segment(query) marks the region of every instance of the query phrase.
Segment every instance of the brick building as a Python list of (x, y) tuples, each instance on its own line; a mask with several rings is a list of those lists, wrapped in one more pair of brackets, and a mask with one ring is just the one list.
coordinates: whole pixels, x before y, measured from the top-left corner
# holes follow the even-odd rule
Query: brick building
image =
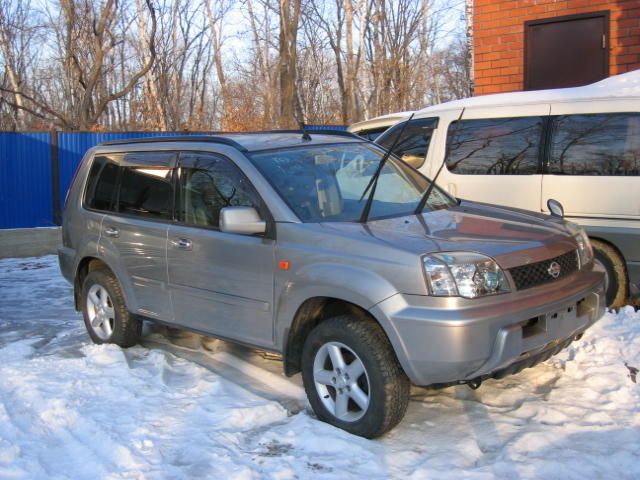
[(640, 68), (640, 0), (474, 0), (473, 24), (475, 95), (492, 93), (585, 85), (609, 76)]

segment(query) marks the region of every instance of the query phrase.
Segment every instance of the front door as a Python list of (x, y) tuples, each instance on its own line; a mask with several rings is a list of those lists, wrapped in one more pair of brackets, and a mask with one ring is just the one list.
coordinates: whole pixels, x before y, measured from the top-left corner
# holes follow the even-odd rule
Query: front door
[(540, 154), (544, 136), (544, 127), (548, 117), (549, 105), (542, 104), (512, 107), (498, 107), (490, 109), (466, 109), (458, 122), (459, 112), (450, 117), (452, 123), (442, 122), (437, 132), (439, 141), (435, 142), (439, 151), (429, 173), (434, 176), (444, 159), (445, 164), (437, 183), (454, 195), (463, 199), (501, 205), (535, 211), (539, 211), (540, 196), (542, 179)]
[(264, 235), (247, 235), (226, 233), (219, 230), (220, 209), (229, 206), (251, 206), (261, 210), (261, 201), (253, 186), (232, 161), (225, 157), (203, 152), (187, 152), (181, 154), (177, 182), (178, 187), (177, 204), (178, 223), (169, 228), (167, 256), (170, 288), (176, 324), (225, 338), (268, 347), (273, 345), (273, 296), (275, 241)]

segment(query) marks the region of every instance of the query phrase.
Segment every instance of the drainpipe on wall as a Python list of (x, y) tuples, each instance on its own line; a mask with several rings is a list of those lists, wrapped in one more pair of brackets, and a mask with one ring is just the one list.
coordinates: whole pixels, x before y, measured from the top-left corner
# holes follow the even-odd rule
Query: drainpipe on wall
[(475, 86), (474, 82), (475, 78), (474, 71), (474, 52), (473, 29), (473, 22), (474, 0), (465, 0), (466, 35), (467, 45), (467, 66), (469, 78), (469, 92), (470, 96), (474, 95)]

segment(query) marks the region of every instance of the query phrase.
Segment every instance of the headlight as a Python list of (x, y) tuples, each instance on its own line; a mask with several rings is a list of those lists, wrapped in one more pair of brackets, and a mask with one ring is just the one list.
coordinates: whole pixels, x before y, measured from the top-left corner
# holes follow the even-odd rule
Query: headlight
[(586, 233), (582, 228), (574, 236), (578, 246), (578, 250), (580, 259), (580, 265), (581, 267), (589, 263), (593, 258), (593, 250), (589, 239)]
[(508, 283), (503, 272), (494, 260), (486, 256), (474, 253), (459, 252), (426, 255), (423, 259), (424, 266), (430, 293), (435, 296), (459, 296), (470, 298), (507, 292), (510, 290)]

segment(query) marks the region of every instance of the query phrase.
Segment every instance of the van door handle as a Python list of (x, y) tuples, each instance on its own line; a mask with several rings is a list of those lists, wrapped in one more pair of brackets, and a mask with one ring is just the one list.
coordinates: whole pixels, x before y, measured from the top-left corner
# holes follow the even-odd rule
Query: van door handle
[(192, 248), (192, 241), (188, 239), (182, 238), (183, 239), (172, 240), (171, 242), (174, 247), (185, 250), (191, 250)]
[(107, 227), (104, 231), (105, 234), (112, 237), (118, 237), (119, 235), (119, 231), (117, 228), (111, 227)]

